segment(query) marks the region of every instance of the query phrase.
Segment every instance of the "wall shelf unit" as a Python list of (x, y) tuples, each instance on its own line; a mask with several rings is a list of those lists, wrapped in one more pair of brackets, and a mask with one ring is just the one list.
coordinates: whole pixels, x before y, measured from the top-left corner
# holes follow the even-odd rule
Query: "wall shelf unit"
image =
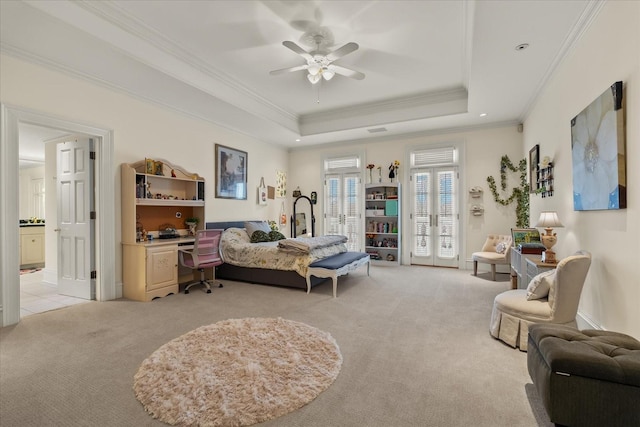
[(553, 196), (554, 186), (554, 168), (553, 163), (549, 163), (549, 165), (545, 167), (540, 168), (537, 172), (537, 192), (543, 196), (541, 197), (549, 197)]
[(396, 183), (376, 183), (365, 185), (365, 250), (370, 256), (372, 260), (401, 263), (401, 225), (400, 221), (401, 197), (400, 185)]
[(474, 187), (470, 189), (469, 190), (469, 195), (473, 198), (479, 198), (482, 196), (483, 192), (482, 188), (478, 187)]

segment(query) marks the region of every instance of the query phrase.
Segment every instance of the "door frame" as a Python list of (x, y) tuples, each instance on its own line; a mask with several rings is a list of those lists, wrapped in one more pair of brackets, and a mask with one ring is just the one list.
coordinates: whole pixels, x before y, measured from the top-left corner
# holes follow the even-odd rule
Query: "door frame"
[(96, 285), (96, 300), (101, 301), (111, 300), (117, 297), (115, 277), (115, 209), (113, 131), (64, 119), (16, 106), (0, 104), (0, 235), (4, 236), (4, 241), (0, 248), (0, 326), (6, 326), (20, 322), (20, 300), (19, 255), (17, 249), (19, 245), (19, 211), (18, 207), (19, 193), (19, 123), (25, 123), (48, 127), (72, 133), (82, 133), (96, 137), (95, 148), (96, 153), (95, 174), (95, 208), (97, 216), (95, 227), (95, 251), (97, 276)]

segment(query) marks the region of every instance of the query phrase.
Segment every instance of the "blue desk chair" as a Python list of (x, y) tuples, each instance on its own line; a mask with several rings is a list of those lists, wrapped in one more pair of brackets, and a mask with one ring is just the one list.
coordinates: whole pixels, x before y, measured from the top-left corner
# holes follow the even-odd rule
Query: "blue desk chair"
[[(213, 280), (215, 280), (215, 267), (224, 263), (219, 252), (219, 243), (223, 229), (209, 229), (207, 230), (199, 230), (196, 235), (193, 249), (189, 250), (179, 249), (179, 258), (181, 265), (191, 269), (200, 271), (200, 280), (188, 284), (185, 289), (185, 294), (189, 294), (189, 289), (193, 286), (202, 284), (207, 288), (206, 293), (211, 293), (211, 289), (209, 281), (205, 279), (205, 269), (209, 268), (213, 268)], [(224, 287), (220, 282), (218, 288)]]

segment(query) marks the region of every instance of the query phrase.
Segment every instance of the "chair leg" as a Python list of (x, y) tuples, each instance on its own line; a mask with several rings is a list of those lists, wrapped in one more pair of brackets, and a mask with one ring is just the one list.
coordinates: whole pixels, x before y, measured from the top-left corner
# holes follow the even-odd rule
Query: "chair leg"
[(496, 264), (491, 264), (491, 268), (492, 280), (495, 281), (496, 279)]
[(477, 276), (477, 273), (478, 261), (474, 261), (474, 276)]
[(205, 277), (204, 269), (197, 269), (200, 273), (200, 280), (195, 282), (193, 282), (186, 286), (184, 292), (185, 294), (189, 294), (189, 291), (192, 286), (199, 285), (201, 284), (205, 286), (206, 290), (206, 293), (211, 293), (211, 288), (208, 282)]

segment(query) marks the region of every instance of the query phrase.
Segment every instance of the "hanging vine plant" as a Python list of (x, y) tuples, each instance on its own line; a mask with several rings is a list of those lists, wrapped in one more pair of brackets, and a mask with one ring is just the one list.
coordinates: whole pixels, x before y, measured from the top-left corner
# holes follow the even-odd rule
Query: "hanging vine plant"
[(516, 226), (520, 228), (525, 228), (529, 226), (529, 185), (527, 181), (527, 163), (525, 158), (521, 160), (516, 168), (506, 154), (501, 159), (500, 175), (501, 179), (501, 189), (504, 193), (507, 188), (507, 169), (513, 172), (520, 172), (520, 186), (513, 188), (510, 195), (506, 198), (501, 198), (498, 192), (495, 180), (492, 175), (486, 178), (495, 201), (503, 206), (507, 206), (515, 201), (517, 202), (516, 209)]

